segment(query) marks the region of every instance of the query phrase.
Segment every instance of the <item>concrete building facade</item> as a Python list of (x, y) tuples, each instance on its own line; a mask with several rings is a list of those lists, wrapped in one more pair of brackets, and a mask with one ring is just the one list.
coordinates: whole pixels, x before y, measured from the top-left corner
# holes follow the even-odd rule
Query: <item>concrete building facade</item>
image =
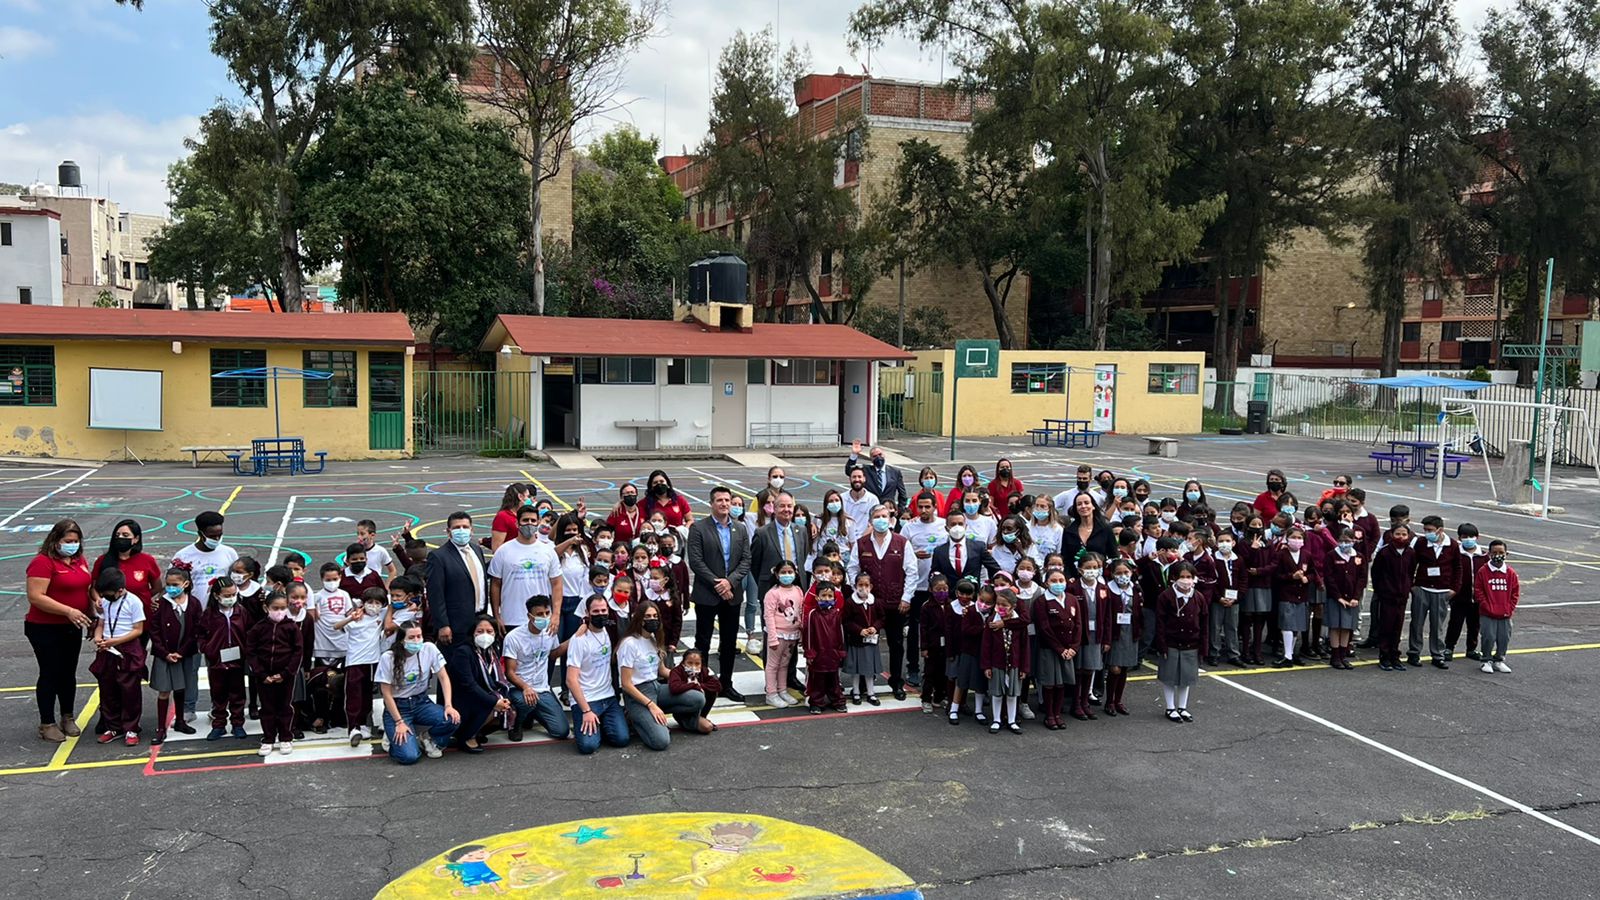
[(0, 304), (61, 306), (63, 302), (61, 217), (56, 211), (40, 208), (17, 197), (0, 197)]

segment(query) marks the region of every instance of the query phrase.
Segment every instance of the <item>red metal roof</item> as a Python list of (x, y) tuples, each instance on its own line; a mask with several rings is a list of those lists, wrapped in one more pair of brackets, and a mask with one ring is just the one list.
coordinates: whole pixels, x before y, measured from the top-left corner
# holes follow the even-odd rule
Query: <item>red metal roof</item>
[(404, 313), (304, 314), (40, 306), (6, 305), (0, 315), (0, 338), (107, 340), (183, 340), (199, 342), (227, 342), (409, 346), (416, 340)]
[(0, 215), (17, 216), (42, 216), (61, 220), (61, 215), (58, 211), (33, 207), (22, 207), (0, 206)]
[(602, 319), (500, 315), (479, 348), (493, 352), (509, 342), (527, 355), (600, 357), (629, 356), (719, 358), (776, 358), (878, 360), (911, 360), (913, 355), (849, 327), (831, 324), (755, 324), (750, 332), (713, 330), (699, 323), (656, 320)]

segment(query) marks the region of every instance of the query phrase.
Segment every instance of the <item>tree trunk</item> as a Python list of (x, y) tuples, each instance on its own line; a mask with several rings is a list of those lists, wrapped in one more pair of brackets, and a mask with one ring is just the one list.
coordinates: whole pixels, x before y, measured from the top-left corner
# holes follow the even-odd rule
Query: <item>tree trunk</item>
[[(1236, 355), (1228, 354), (1230, 325), (1228, 316), (1231, 287), (1228, 258), (1225, 253), (1218, 257), (1214, 293), (1214, 319), (1212, 361), (1216, 372), (1213, 405), (1213, 410), (1219, 414), (1226, 413), (1232, 408), (1233, 388), (1224, 389), (1222, 384), (1232, 382), (1236, 376)], [(1233, 361), (1235, 365), (1225, 365), (1225, 361)]]
[(1106, 350), (1110, 298), (1109, 294), (1112, 257), (1112, 247), (1109, 238), (1111, 223), (1109, 208), (1109, 178), (1105, 171), (1105, 148), (1103, 144), (1099, 148), (1098, 164), (1101, 174), (1098, 187), (1099, 221), (1096, 250), (1094, 307), (1092, 336), (1094, 349)]
[[(1520, 332), (1520, 343), (1537, 346), (1541, 337), (1543, 310), (1542, 296), (1544, 280), (1541, 273), (1545, 258), (1531, 245), (1525, 255), (1525, 285)], [(1517, 359), (1518, 383), (1524, 386), (1534, 386), (1537, 369), (1537, 359), (1525, 357)]]
[(195, 284), (192, 279), (185, 282), (185, 297), (186, 305), (189, 310), (194, 310), (198, 309)]
[(997, 286), (988, 271), (983, 271), (983, 287), (990, 304), (995, 323), (1000, 349), (1004, 350), (1015, 349), (1015, 336), (1006, 315), (1006, 300), (1000, 296)]
[(1238, 359), (1241, 347), (1250, 287), (1250, 279), (1260, 264), (1253, 264), (1247, 269), (1251, 274), (1245, 276), (1242, 284), (1234, 285), (1235, 279), (1230, 276), (1229, 295), (1237, 294), (1237, 302), (1232, 306), (1233, 313), (1229, 337), (1224, 353), (1230, 379), (1237, 379)]
[(1385, 277), (1386, 282), (1383, 303), (1384, 316), (1380, 373), (1381, 377), (1391, 377), (1397, 374), (1401, 351), (1402, 335), (1402, 322), (1405, 310), (1404, 283), (1401, 270), (1392, 258)]
[(301, 270), (301, 260), (298, 244), (298, 230), (295, 224), (295, 205), (290, 189), (280, 183), (276, 188), (276, 209), (278, 221), (281, 288), (279, 298), (283, 312), (302, 312), (303, 284)]
[(545, 310), (545, 286), (544, 251), (542, 237), (542, 195), (540, 175), (543, 157), (544, 141), (540, 138), (531, 142), (534, 149), (532, 166), (529, 204), (530, 220), (529, 261), (532, 268), (532, 298), (536, 314), (543, 315)]

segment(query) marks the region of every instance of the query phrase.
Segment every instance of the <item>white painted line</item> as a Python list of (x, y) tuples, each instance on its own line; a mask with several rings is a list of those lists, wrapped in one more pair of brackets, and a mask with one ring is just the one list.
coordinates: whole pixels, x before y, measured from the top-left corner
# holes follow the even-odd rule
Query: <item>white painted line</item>
[(297, 500), (297, 495), (290, 495), (285, 510), (264, 566), (269, 567), (275, 565)]
[[(304, 741), (296, 741), (293, 753), (286, 755), (275, 752), (264, 758), (260, 758), (260, 762), (270, 765), (333, 760), (370, 758), (381, 753), (381, 745), (375, 746), (365, 741), (355, 747), (351, 747), (347, 739), (335, 744), (318, 743), (314, 745)], [(241, 757), (243, 761), (248, 761), (249, 757)]]
[(12, 484), (30, 481), (55, 475), (61, 473), (64, 469), (56, 469), (31, 476), (0, 481), (0, 484)]
[(1600, 847), (1600, 838), (1470, 780), (1393, 748), (1338, 724), (1236, 682), (1226, 675), (1212, 674), (1212, 680), (1273, 705), (1366, 745), (1411, 765), (1455, 783), (1595, 845)]
[(55, 488), (12, 513), (0, 522), (0, 527), (4, 527), (23, 514), (27, 512), (46, 500), (77, 484), (95, 473), (99, 469), (91, 469), (85, 471), (74, 479)]

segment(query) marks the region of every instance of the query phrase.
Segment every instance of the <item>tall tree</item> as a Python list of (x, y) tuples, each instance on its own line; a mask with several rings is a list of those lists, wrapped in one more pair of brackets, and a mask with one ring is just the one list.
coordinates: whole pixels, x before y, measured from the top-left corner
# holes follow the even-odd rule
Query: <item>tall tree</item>
[(655, 31), (657, 21), (666, 9), (665, 0), (640, 0), (636, 8), (626, 0), (476, 0), (478, 39), (493, 58), (493, 84), (480, 98), (508, 115), (517, 128), (522, 157), (533, 175), (526, 198), (532, 227), (525, 252), (532, 271), (533, 306), (541, 315), (545, 306), (545, 290), (542, 185), (560, 173), (575, 130), (582, 123), (616, 107), (616, 97), (629, 56)]
[(1477, 172), (1469, 147), (1473, 90), (1458, 68), (1457, 52), (1462, 37), (1449, 0), (1365, 0), (1354, 41), (1362, 103), (1368, 121), (1362, 132), (1362, 150), (1371, 163), (1374, 185), (1363, 201), (1366, 230), (1363, 249), (1369, 304), (1383, 315), (1382, 374), (1389, 377), (1398, 371), (1408, 280), (1440, 276), (1448, 264), (1469, 266), (1460, 251), (1467, 221), (1461, 199)]
[(1017, 349), (1017, 341), (1007, 314), (1007, 303), (1035, 237), (1029, 215), (1031, 200), (1027, 180), (1032, 161), (1020, 153), (970, 148), (964, 159), (952, 159), (935, 145), (919, 138), (903, 142), (888, 196), (872, 227), (890, 237), (884, 259), (892, 266), (904, 262), (911, 273), (932, 265), (949, 264), (978, 271), (992, 314), (1001, 349)]
[[(854, 313), (856, 298), (864, 296), (872, 276), (870, 232), (862, 226), (853, 190), (836, 186), (836, 165), (865, 144), (865, 119), (859, 115), (843, 118), (823, 130), (795, 109), (792, 88), (808, 67), (805, 57), (793, 46), (781, 56), (770, 29), (752, 35), (739, 30), (721, 52), (711, 102), (710, 133), (699, 151), (707, 166), (704, 196), (731, 202), (736, 215), (748, 215), (751, 235), (747, 248), (753, 265), (770, 267), (779, 286), (798, 281), (808, 296), (814, 320), (847, 323)], [(813, 266), (825, 253), (834, 254), (834, 284), (849, 284), (849, 296), (825, 306)]]
[(1174, 91), (1176, 71), (1171, 48), (1178, 4), (1173, 0), (1099, 0), (1089, 3), (1056, 3), (1043, 0), (870, 0), (852, 16), (852, 34), (857, 41), (877, 42), (890, 33), (908, 33), (925, 45), (948, 49), (967, 88), (991, 95), (994, 107), (978, 122), (978, 129), (1003, 133), (1002, 143), (1036, 148), (1044, 166), (1081, 170), (1089, 184), (1090, 200), (1084, 223), (1092, 245), (1086, 324), (1095, 347), (1104, 347), (1113, 296), (1133, 297), (1158, 281), (1162, 262), (1186, 256), (1199, 240), (1201, 228), (1217, 211), (1211, 199), (1177, 208), (1166, 201), (1166, 181), (1174, 162), (1169, 145), (1175, 117), (1169, 98)]
[(607, 133), (585, 151), (574, 182), (573, 221), (573, 251), (609, 281), (632, 281), (660, 289), (664, 295), (690, 260), (684, 259), (689, 245), (698, 243), (694, 230), (683, 215), (683, 197), (672, 180), (655, 161), (659, 142), (642, 136), (632, 125), (621, 125)]
[(1348, 222), (1347, 185), (1356, 174), (1359, 158), (1351, 137), (1358, 119), (1344, 79), (1338, 78), (1350, 17), (1340, 0), (1198, 0), (1189, 4), (1174, 47), (1181, 60), (1184, 86), (1173, 99), (1181, 112), (1175, 139), (1181, 161), (1171, 183), (1179, 203), (1222, 197), (1221, 213), (1208, 225), (1201, 246), (1210, 259), (1216, 289), (1212, 356), (1218, 382), (1234, 381), (1243, 334), (1248, 279), (1270, 265), (1276, 251), (1293, 241), (1298, 230), (1314, 228), (1338, 239), (1337, 229)]
[[(1492, 10), (1479, 36), (1486, 67), (1486, 133), (1476, 144), (1495, 170), (1494, 200), (1486, 212), (1504, 251), (1518, 257), (1523, 273), (1522, 296), (1516, 297), (1521, 343), (1539, 342), (1547, 258), (1556, 260), (1556, 297), (1566, 290), (1593, 293), (1600, 278), (1600, 174), (1600, 5), (1594, 0), (1517, 0), (1510, 10)], [(1518, 361), (1523, 382), (1532, 381), (1532, 360)]]
[(172, 219), (149, 243), (149, 265), (156, 281), (182, 283), (190, 310), (205, 307), (228, 290), (243, 290), (258, 283), (267, 289), (271, 298), (279, 296), (276, 229), (263, 216), (270, 207), (270, 197), (249, 186), (249, 172), (234, 168), (230, 177), (219, 183), (193, 158), (169, 166), (167, 184), (171, 195), (170, 212)]
[(419, 70), (450, 63), (459, 65), (470, 16), (470, 0), (345, 0), (339, 3), (313, 3), (302, 0), (209, 0), (212, 51), (226, 62), (230, 75), (252, 105), (272, 178), (273, 216), (277, 229), (281, 297), (287, 310), (298, 310), (302, 299), (303, 273), (298, 225), (300, 208), (296, 171), (311, 144), (330, 119), (344, 84), (365, 67)]
[(474, 347), (495, 314), (515, 302), (522, 288), (517, 254), (528, 226), (522, 198), (527, 179), (509, 129), (496, 121), (469, 121), (466, 106), (454, 87), (438, 77), (422, 80), (376, 77), (347, 92), (322, 136), (312, 146), (301, 167), (304, 218), (302, 224), (307, 261), (315, 266), (339, 262), (339, 294), (352, 310), (405, 312), (418, 327), (435, 326), (441, 342), (460, 350)]

